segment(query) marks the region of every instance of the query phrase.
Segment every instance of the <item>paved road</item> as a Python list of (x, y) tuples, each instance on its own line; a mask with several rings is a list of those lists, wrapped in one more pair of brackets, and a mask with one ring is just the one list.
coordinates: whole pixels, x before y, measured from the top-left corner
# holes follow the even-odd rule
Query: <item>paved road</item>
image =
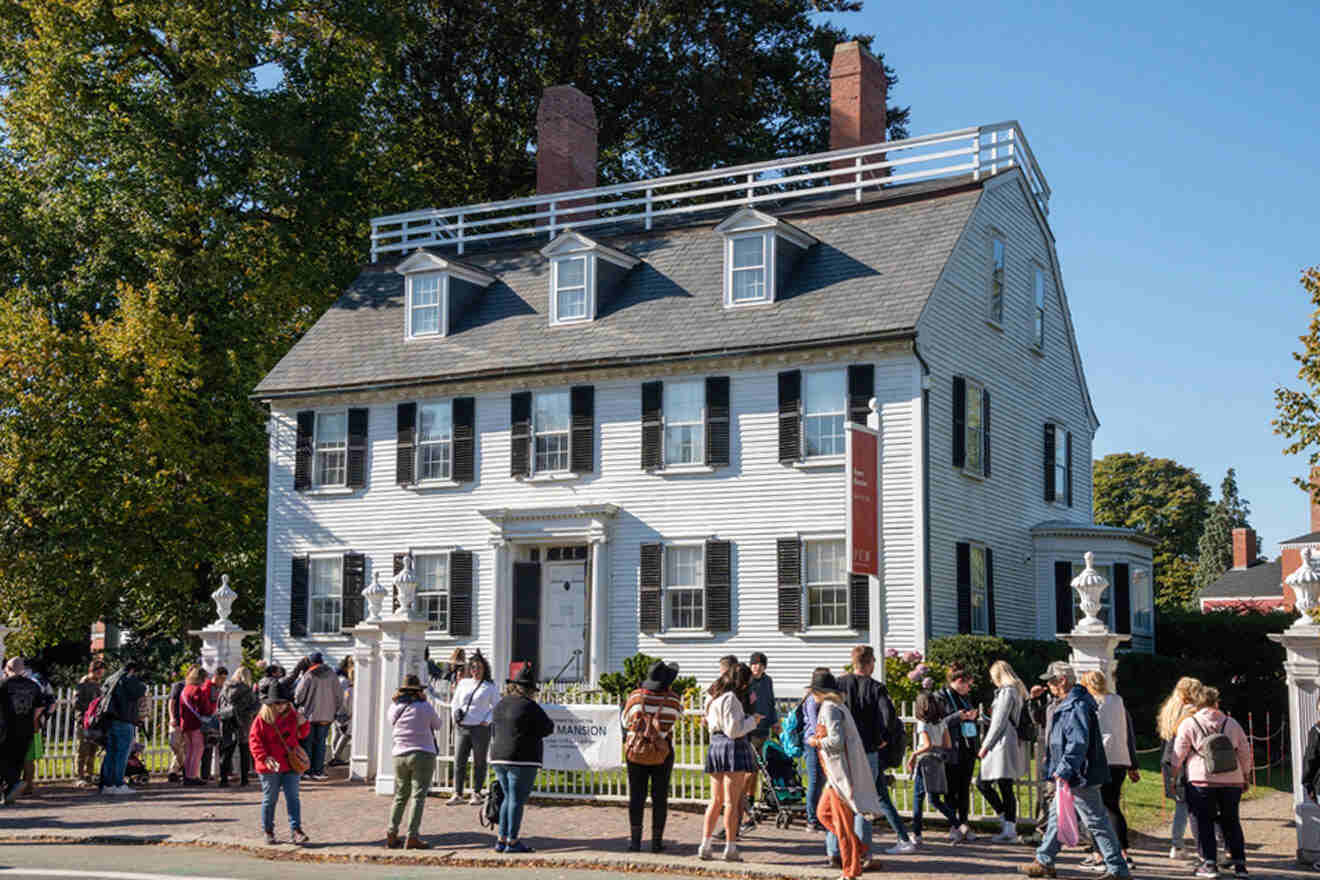
[[(392, 866), (363, 864), (327, 864), (267, 860), (216, 849), (157, 846), (98, 846), (67, 844), (0, 844), (0, 880), (179, 880), (326, 880), (351, 874), (359, 880), (491, 880), (491, 869)], [(499, 880), (600, 880), (609, 875), (596, 871), (539, 868), (499, 870)], [(662, 874), (627, 874), (629, 880), (662, 880)]]

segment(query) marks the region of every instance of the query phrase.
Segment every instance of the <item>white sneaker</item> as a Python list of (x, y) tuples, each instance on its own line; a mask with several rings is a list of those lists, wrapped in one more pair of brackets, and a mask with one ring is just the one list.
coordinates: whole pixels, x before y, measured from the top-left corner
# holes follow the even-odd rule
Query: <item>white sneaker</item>
[(912, 844), (915, 849), (919, 849), (923, 847), (924, 843), (923, 839), (921, 835), (913, 835), (910, 839)]
[(111, 787), (104, 789), (104, 793), (112, 795), (131, 795), (137, 793), (134, 789), (125, 784), (117, 787)]
[(736, 846), (729, 845), (725, 847), (723, 854), (723, 860), (727, 862), (739, 862), (743, 861), (742, 857), (739, 852)]
[(991, 838), (992, 841), (999, 842), (1015, 842), (1017, 837), (1016, 825), (1005, 820), (999, 833)]
[(462, 804), (464, 802), (464, 798), (461, 795), (455, 794), (444, 803), (451, 806), (456, 805)]
[(468, 803), (474, 806), (478, 806), (484, 803), (484, 799), (480, 794), (473, 792), (468, 799)]
[(1177, 861), (1183, 859), (1183, 853), (1182, 848), (1175, 846), (1171, 846), (1169, 852), (1168, 859)]
[(909, 854), (915, 852), (918, 846), (915, 842), (909, 840), (907, 841), (900, 841), (894, 846), (886, 850), (886, 853), (891, 855), (900, 854)]
[(713, 859), (713, 848), (711, 842), (708, 840), (702, 843), (699, 847), (697, 855), (701, 860), (708, 861)]
[(970, 826), (964, 825), (960, 830), (963, 842), (972, 842), (976, 840), (977, 836), (973, 831)]

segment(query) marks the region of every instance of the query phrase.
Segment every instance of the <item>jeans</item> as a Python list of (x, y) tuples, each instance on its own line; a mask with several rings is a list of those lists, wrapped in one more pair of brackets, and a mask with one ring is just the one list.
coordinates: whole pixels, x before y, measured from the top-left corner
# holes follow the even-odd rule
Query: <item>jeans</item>
[[(1119, 848), (1102, 799), (1100, 785), (1072, 789), (1077, 814), (1086, 831), (1090, 833), (1109, 873), (1118, 878), (1129, 878), (1131, 874)], [(1042, 865), (1052, 868), (1055, 858), (1063, 846), (1058, 837), (1058, 812), (1056, 808), (1050, 812), (1042, 843), (1036, 851), (1036, 860)]]
[(275, 811), (281, 790), (284, 792), (291, 830), (301, 829), (301, 817), (299, 788), (300, 774), (292, 772), (259, 774), (262, 791), (261, 819), (263, 831), (270, 832), (274, 830)]
[(112, 720), (107, 725), (105, 743), (106, 754), (102, 761), (101, 774), (101, 786), (107, 788), (123, 786), (125, 770), (134, 736), (134, 726), (127, 722)]
[(455, 794), (459, 796), (463, 794), (467, 778), (469, 756), (473, 760), (474, 772), (472, 789), (475, 793), (480, 794), (484, 788), (488, 773), (487, 762), (491, 732), (489, 725), (478, 725), (467, 727), (458, 724), (457, 729), (454, 770), (455, 776)]
[(804, 745), (804, 755), (806, 764), (807, 780), (807, 799), (806, 808), (808, 823), (820, 823), (815, 810), (824, 791), (825, 783), (824, 772), (820, 765), (816, 748), (809, 745)]
[(309, 774), (317, 776), (324, 775), (327, 739), (330, 723), (322, 722), (311, 722), (310, 731), (307, 743), (308, 756), (310, 761)]
[(494, 769), (505, 796), (500, 807), (498, 830), (499, 839), (506, 842), (517, 841), (525, 807), (530, 797), (539, 768), (535, 766), (497, 764)]
[(999, 779), (997, 780), (982, 780), (978, 782), (977, 787), (990, 807), (999, 815), (1009, 822), (1016, 823), (1017, 815), (1017, 805), (1013, 779)]
[[(923, 778), (918, 767), (914, 776), (913, 821), (913, 834), (921, 836), (923, 828), (923, 808), (926, 797)], [(929, 794), (931, 804), (942, 814), (952, 827), (957, 827), (958, 823), (956, 815), (947, 802), (948, 794)]]
[(1188, 810), (1195, 819), (1200, 855), (1203, 860), (1214, 863), (1217, 856), (1216, 823), (1221, 827), (1230, 857), (1235, 864), (1245, 866), (1245, 842), (1239, 812), (1242, 789), (1235, 787), (1211, 787), (1188, 784), (1185, 791)]
[(415, 751), (393, 757), (395, 778), (393, 805), (389, 827), (389, 831), (397, 833), (405, 809), (411, 800), (411, 810), (408, 828), (409, 837), (418, 837), (427, 795), (433, 779), (437, 759), (434, 753), (423, 751)]
[(662, 840), (667, 818), (667, 809), (671, 778), (675, 757), (672, 747), (667, 759), (660, 765), (644, 765), (627, 762), (629, 789), (629, 822), (634, 836), (639, 836), (643, 826), (644, 812), (649, 786), (652, 803), (652, 841)]

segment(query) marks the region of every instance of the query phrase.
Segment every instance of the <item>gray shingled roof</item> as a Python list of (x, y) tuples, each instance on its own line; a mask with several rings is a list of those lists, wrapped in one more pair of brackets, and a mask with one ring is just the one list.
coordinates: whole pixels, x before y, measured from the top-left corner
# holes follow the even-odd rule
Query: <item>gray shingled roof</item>
[(1229, 570), (1217, 580), (1203, 588), (1199, 598), (1260, 597), (1277, 597), (1283, 595), (1281, 559), (1277, 559), (1271, 562), (1258, 563), (1247, 568)]
[(1320, 532), (1314, 532), (1288, 539), (1280, 543), (1285, 545), (1292, 544), (1313, 544), (1320, 543)]
[(601, 242), (628, 252), (642, 260), (604, 300), (597, 319), (588, 325), (551, 328), (548, 319), (548, 262), (538, 251), (547, 241), (542, 236), (513, 250), (464, 255), (463, 261), (500, 279), (480, 293), (446, 338), (405, 342), (403, 280), (390, 262), (371, 265), (255, 388), (256, 398), (330, 389), (440, 381), (496, 373), (508, 374), (574, 365), (602, 365), (640, 359), (747, 350), (911, 332), (980, 195), (979, 187), (945, 185), (904, 196), (899, 187), (886, 192), (885, 198), (849, 209), (791, 217), (793, 223), (820, 240), (799, 261), (775, 305), (726, 311), (722, 304), (723, 238), (712, 231), (714, 224), (608, 237), (587, 232)]

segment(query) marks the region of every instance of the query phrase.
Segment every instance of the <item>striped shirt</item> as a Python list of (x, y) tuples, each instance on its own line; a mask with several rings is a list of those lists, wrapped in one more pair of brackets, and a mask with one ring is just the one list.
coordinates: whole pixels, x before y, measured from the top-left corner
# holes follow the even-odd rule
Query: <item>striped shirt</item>
[(629, 695), (623, 710), (623, 723), (625, 730), (629, 729), (642, 711), (655, 716), (661, 733), (667, 738), (683, 710), (680, 698), (671, 690), (655, 692), (638, 688)]

